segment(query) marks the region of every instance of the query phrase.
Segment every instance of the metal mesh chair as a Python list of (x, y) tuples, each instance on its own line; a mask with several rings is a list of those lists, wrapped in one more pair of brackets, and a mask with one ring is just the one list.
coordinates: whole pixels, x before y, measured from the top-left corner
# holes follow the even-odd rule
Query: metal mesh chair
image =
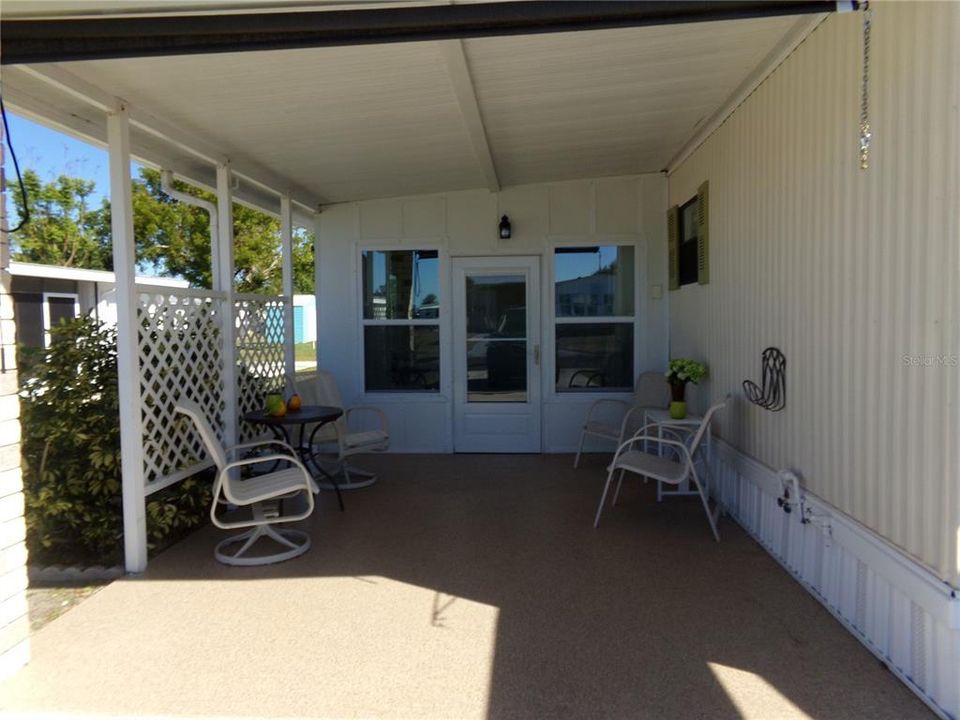
[[(650, 408), (666, 408), (669, 404), (669, 388), (662, 373), (654, 372), (646, 372), (639, 375), (632, 403), (622, 400), (603, 398), (593, 403), (588, 412), (582, 428), (579, 444), (573, 467), (578, 467), (586, 436), (598, 437), (615, 442), (617, 446), (638, 429), (643, 420), (643, 410)], [(623, 413), (619, 425), (600, 418), (604, 408), (617, 408)]]
[[(375, 474), (348, 464), (347, 459), (354, 455), (373, 452), (382, 452), (388, 449), (390, 444), (389, 421), (385, 413), (378, 408), (370, 406), (359, 406), (346, 409), (332, 373), (319, 369), (314, 376), (296, 381), (294, 385), (304, 401), (309, 404), (326, 405), (344, 409), (342, 417), (321, 429), (316, 435), (314, 450), (322, 450), (324, 445), (336, 450), (336, 472), (342, 472), (345, 481), (339, 484), (340, 489), (354, 489), (368, 486), (377, 481)], [(350, 421), (363, 414), (376, 418), (376, 428), (366, 430), (351, 429)]]
[[(311, 542), (308, 534), (299, 530), (275, 528), (277, 524), (304, 520), (314, 511), (314, 495), (318, 488), (292, 448), (284, 442), (276, 440), (247, 443), (225, 449), (220, 443), (200, 405), (182, 397), (176, 404), (176, 411), (190, 418), (217, 468), (210, 514), (214, 525), (223, 529), (251, 528), (244, 532), (230, 537), (217, 544), (214, 554), (216, 559), (224, 564), (243, 566), (262, 565), (284, 561), (301, 555), (309, 549)], [(289, 464), (286, 468), (244, 479), (239, 479), (239, 468), (251, 465), (280, 462)], [(218, 506), (229, 505), (250, 509), (251, 518), (226, 521), (217, 514)], [(287, 549), (267, 555), (254, 555), (249, 552), (260, 538), (268, 538)], [(306, 498), (306, 510), (284, 515), (281, 499), (292, 499), (302, 493)], [(272, 446), (279, 452), (240, 458), (240, 451), (247, 451)], [(238, 549), (230, 551), (231, 546), (239, 545)]]
[[(709, 499), (697, 473), (694, 458), (715, 414), (726, 405), (726, 398), (710, 407), (689, 443), (659, 437), (646, 432), (648, 428), (653, 428), (655, 424), (646, 425), (628, 440), (619, 446), (608, 469), (608, 474), (595, 518), (594, 528), (598, 527), (605, 502), (614, 474), (619, 471), (619, 478), (613, 501), (617, 500), (625, 473), (630, 472), (672, 485), (679, 485), (688, 479), (694, 485), (701, 500), (715, 539), (720, 540), (716, 524), (720, 508), (718, 504), (715, 511), (710, 509)], [(652, 443), (672, 451), (669, 456), (653, 455), (633, 448), (638, 443)]]

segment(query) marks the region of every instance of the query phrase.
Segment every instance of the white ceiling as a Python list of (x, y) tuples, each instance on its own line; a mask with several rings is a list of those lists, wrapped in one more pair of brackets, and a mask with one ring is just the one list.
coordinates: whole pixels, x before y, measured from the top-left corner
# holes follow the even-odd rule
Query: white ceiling
[[(110, 94), (119, 96), (218, 148), (230, 158), (244, 158), (273, 172), (324, 203), (490, 186), (468, 108), (464, 111), (462, 82), (450, 70), (450, 41), (245, 53), (95, 61), (65, 64), (61, 67)], [(465, 40), (463, 47), (479, 115), (500, 185), (659, 171), (784, 38), (798, 20), (790, 17), (711, 23)], [(13, 90), (9, 98), (42, 96), (51, 90), (32, 86), (40, 80), (12, 72), (5, 84)], [(48, 106), (76, 101), (46, 96)]]

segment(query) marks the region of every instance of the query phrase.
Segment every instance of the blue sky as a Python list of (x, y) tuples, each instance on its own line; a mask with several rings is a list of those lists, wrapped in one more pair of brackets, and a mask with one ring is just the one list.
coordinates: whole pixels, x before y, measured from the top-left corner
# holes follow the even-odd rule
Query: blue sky
[[(15, 151), (22, 172), (28, 169), (36, 171), (42, 180), (47, 182), (55, 180), (61, 174), (93, 180), (96, 186), (95, 193), (97, 198), (109, 196), (109, 175), (107, 151), (75, 139), (65, 134), (45, 127), (8, 112), (8, 121), (10, 128), (10, 141)], [(8, 181), (14, 181), (12, 163), (8, 168)]]
[(610, 265), (617, 259), (618, 250), (616, 246), (597, 247), (596, 251), (588, 250), (581, 253), (570, 252), (555, 255), (555, 279), (559, 282), (589, 276)]
[[(6, 113), (11, 135), (7, 139), (15, 150), (21, 171), (34, 170), (43, 182), (51, 182), (61, 175), (83, 178), (95, 182), (93, 197), (95, 203), (99, 203), (100, 199), (109, 197), (109, 171), (108, 154), (106, 150), (76, 139), (69, 135), (46, 127), (11, 113)], [(8, 184), (12, 185), (15, 181), (15, 172), (9, 158), (5, 158)], [(146, 275), (156, 275), (158, 269), (141, 264), (139, 270)], [(16, 225), (20, 220), (11, 206), (11, 225)], [(132, 163), (132, 172), (135, 176), (139, 167), (138, 163)]]

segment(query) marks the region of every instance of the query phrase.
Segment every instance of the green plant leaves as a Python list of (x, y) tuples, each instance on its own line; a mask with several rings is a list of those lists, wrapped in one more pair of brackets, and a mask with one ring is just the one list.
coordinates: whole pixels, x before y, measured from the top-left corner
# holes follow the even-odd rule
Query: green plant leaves
[[(52, 345), (33, 357), (21, 376), (21, 409), (23, 466), (28, 546), (34, 562), (115, 564), (122, 559), (121, 464), (117, 380), (116, 331), (85, 316), (51, 329)], [(148, 540), (152, 548), (163, 547), (181, 533), (206, 521), (210, 484), (189, 479), (149, 496), (147, 506)]]
[(667, 382), (672, 383), (683, 383), (690, 382), (696, 384), (706, 377), (707, 371), (706, 365), (695, 360), (684, 358), (676, 358), (669, 361), (668, 366), (668, 370), (666, 374)]

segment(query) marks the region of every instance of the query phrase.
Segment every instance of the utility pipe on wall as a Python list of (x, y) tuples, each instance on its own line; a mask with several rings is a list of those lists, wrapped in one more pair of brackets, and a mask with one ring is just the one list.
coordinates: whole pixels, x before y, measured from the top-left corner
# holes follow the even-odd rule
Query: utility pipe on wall
[(219, 277), (219, 229), (218, 210), (216, 204), (202, 199), (190, 194), (176, 189), (173, 183), (174, 177), (172, 171), (166, 170), (161, 170), (161, 188), (165, 194), (179, 202), (199, 208), (207, 212), (209, 219), (211, 250), (211, 277), (215, 278)]

